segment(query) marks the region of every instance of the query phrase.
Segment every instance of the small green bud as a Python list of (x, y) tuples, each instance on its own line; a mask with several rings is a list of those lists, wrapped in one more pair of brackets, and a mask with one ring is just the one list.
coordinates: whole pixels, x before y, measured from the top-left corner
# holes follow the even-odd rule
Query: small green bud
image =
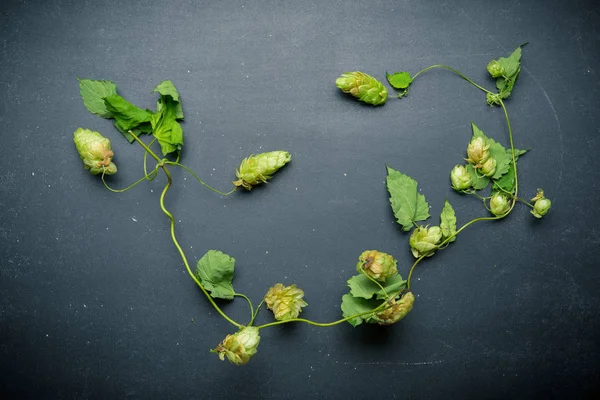
[(542, 189), (538, 189), (538, 191), (535, 197), (530, 200), (535, 202), (532, 211), (531, 209), (531, 214), (538, 218), (542, 218), (549, 210), (551, 206), (551, 201), (544, 196), (544, 192)]
[(278, 170), (291, 160), (291, 154), (286, 151), (272, 151), (255, 155), (251, 155), (243, 160), (236, 171), (237, 181), (233, 181), (234, 186), (241, 186), (248, 190), (252, 190), (252, 187), (261, 183), (266, 183), (272, 176)]
[(490, 74), (493, 78), (498, 78), (503, 76), (505, 72), (498, 61), (497, 60), (493, 60), (487, 65), (487, 69)]
[(476, 137), (471, 140), (467, 148), (467, 157), (466, 161), (472, 164), (477, 168), (481, 168), (482, 164), (486, 162), (490, 158), (489, 147), (490, 147), (485, 138), (481, 137)]
[(359, 261), (356, 267), (357, 271), (362, 273), (363, 272), (370, 277), (379, 281), (384, 281), (388, 278), (399, 273), (396, 266), (397, 262), (391, 255), (375, 250), (365, 250), (359, 257)]
[(500, 106), (501, 104), (501, 97), (499, 94), (495, 93), (487, 93), (486, 96), (486, 102), (491, 106), (497, 105)]
[(415, 228), (409, 240), (409, 244), (413, 255), (416, 258), (423, 256), (429, 257), (433, 255), (438, 246), (442, 238), (442, 231), (437, 225), (429, 228), (424, 226), (420, 226)]
[(257, 354), (257, 349), (260, 342), (259, 328), (254, 327), (244, 327), (235, 334), (227, 335), (225, 339), (212, 351), (218, 353), (219, 358), (223, 361), (227, 357), (230, 362), (236, 365), (243, 365), (247, 363), (253, 355)]
[(533, 202), (534, 202), (540, 199), (544, 199), (545, 198), (543, 189), (538, 188), (536, 194), (537, 195), (530, 200)]
[(93, 175), (97, 175), (103, 173), (107, 175), (111, 175), (117, 173), (117, 167), (112, 161), (114, 154), (111, 148), (111, 144), (109, 139), (102, 136), (100, 133), (86, 129), (78, 128), (74, 133), (74, 142), (80, 157), (84, 164), (84, 168), (89, 170)]
[(282, 283), (278, 283), (270, 288), (266, 295), (263, 297), (268, 308), (273, 311), (276, 320), (285, 320), (297, 318), (302, 310), (307, 304), (303, 299), (304, 294), (303, 290), (296, 288), (296, 284), (285, 287)]
[(390, 303), (391, 307), (386, 309), (383, 311), (376, 314), (371, 317), (371, 321), (376, 322), (381, 325), (390, 325), (396, 323), (402, 319), (412, 310), (415, 298), (412, 292), (406, 292), (399, 301), (392, 299)]
[(481, 171), (484, 175), (488, 177), (492, 177), (495, 174), (496, 170), (497, 163), (495, 159), (493, 157), (489, 157), (487, 161), (481, 165)]
[(348, 93), (357, 98), (358, 100), (374, 106), (382, 105), (386, 102), (388, 93), (387, 89), (383, 84), (373, 77), (363, 72), (355, 71), (357, 72), (346, 72), (336, 79), (336, 86), (345, 93)]
[(453, 189), (457, 191), (462, 191), (470, 188), (473, 183), (472, 177), (468, 170), (462, 165), (457, 165), (452, 169), (450, 177)]
[(493, 192), (490, 201), (490, 210), (494, 215), (499, 216), (506, 214), (510, 208), (511, 203), (507, 195), (501, 192)]

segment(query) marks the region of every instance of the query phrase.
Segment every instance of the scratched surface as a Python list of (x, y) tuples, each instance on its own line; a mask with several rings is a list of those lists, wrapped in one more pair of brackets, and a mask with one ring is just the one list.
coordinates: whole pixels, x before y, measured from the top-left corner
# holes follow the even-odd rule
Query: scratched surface
[[(4, 398), (249, 398), (254, 399), (359, 398), (596, 398), (600, 393), (600, 293), (600, 207), (600, 112), (600, 14), (594, 1), (300, 1), (290, 2), (198, 1), (5, 1), (0, 12), (0, 133), (3, 164), (0, 173), (0, 388)], [(394, 223), (384, 184), (386, 164), (415, 178), (430, 202), (434, 223), (446, 197), (455, 207), (460, 224), (485, 212), (476, 199), (460, 197), (449, 189), (448, 172), (462, 159), (471, 121), (506, 145), (508, 136), (501, 110), (487, 107), (480, 92), (446, 71), (432, 71), (417, 79), (408, 98), (375, 109), (357, 103), (338, 93), (333, 80), (346, 70), (362, 70), (384, 80), (385, 71), (417, 71), (436, 62), (451, 65), (485, 86), (494, 87), (484, 68), (490, 59), (505, 55), (525, 41), (522, 73), (508, 105), (517, 147), (534, 149), (520, 160), (520, 193), (527, 199), (541, 186), (554, 203), (544, 221), (534, 220), (525, 207), (518, 207), (504, 222), (478, 224), (464, 231), (455, 244), (421, 265), (413, 278), (416, 306), (403, 323), (387, 328), (342, 325), (325, 329), (300, 324), (263, 331), (259, 352), (246, 367), (236, 368), (207, 352), (234, 328), (216, 315), (189, 278), (169, 237), (168, 224), (157, 203), (165, 180), (160, 178), (118, 195), (106, 191), (99, 179), (84, 172), (72, 143), (72, 133), (80, 126), (100, 131), (112, 140), (119, 172), (109, 183), (123, 188), (143, 175), (140, 146), (128, 145), (108, 121), (88, 113), (79, 97), (76, 77), (114, 80), (121, 94), (140, 107), (154, 108), (153, 86), (170, 78), (180, 90), (186, 117), (183, 161), (212, 185), (227, 190), (237, 163), (247, 154), (276, 149), (290, 150), (294, 160), (266, 187), (222, 198), (200, 186), (182, 170), (173, 171), (175, 184), (165, 203), (175, 216), (177, 234), (192, 264), (213, 247), (237, 258), (234, 287), (258, 302), (270, 285), (280, 281), (304, 288), (309, 305), (303, 316), (322, 322), (340, 318), (339, 302), (361, 251), (374, 248), (394, 254), (405, 277), (412, 261), (405, 235)], [(234, 318), (243, 322), (249, 313), (243, 300), (221, 306)], [(258, 318), (260, 324), (271, 320), (264, 311)]]

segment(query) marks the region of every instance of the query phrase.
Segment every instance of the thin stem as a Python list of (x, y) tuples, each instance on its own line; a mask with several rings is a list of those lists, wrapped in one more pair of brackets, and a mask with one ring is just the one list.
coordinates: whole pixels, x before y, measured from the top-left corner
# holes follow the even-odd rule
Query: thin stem
[(236, 191), (237, 187), (233, 187), (235, 188), (229, 192), (225, 193), (218, 190), (205, 183), (205, 182), (201, 180), (197, 174), (192, 170), (186, 166), (177, 162), (167, 161), (165, 161), (165, 164), (181, 167), (182, 168), (189, 172), (191, 175), (195, 177), (197, 181), (209, 189), (221, 195), (226, 196), (227, 196), (231, 194)]
[(155, 175), (152, 179), (157, 176), (159, 165), (157, 164), (153, 171), (149, 172), (151, 173), (146, 173), (146, 175), (134, 183), (123, 189), (114, 189), (112, 188), (106, 183), (105, 178), (105, 171), (103, 171), (101, 178), (104, 185), (107, 189), (113, 192), (117, 193), (121, 193), (126, 191), (134, 187), (145, 180), (151, 175)]
[[(147, 174), (147, 158), (148, 152), (145, 152), (143, 158), (143, 163), (144, 173)], [(157, 139), (155, 138), (149, 143), (148, 147), (150, 148), (152, 145)], [(156, 176), (155, 174), (155, 176), (147, 180), (152, 181)]]
[[(225, 319), (236, 327), (241, 328), (242, 325), (229, 318), (218, 306), (199, 280), (192, 271), (183, 250), (177, 240), (175, 234), (175, 220), (173, 216), (166, 208), (164, 204), (165, 195), (172, 184), (172, 179), (170, 174), (166, 167), (162, 164), (162, 168), (168, 179), (168, 181), (160, 197), (160, 205), (163, 212), (170, 220), (170, 229), (172, 241), (179, 252), (187, 271), (190, 276), (202, 291), (216, 311)], [(152, 152), (148, 149), (149, 153), (155, 156)]]
[(256, 309), (255, 313), (254, 313), (252, 318), (248, 326), (252, 326), (253, 323), (261, 308), (265, 301), (264, 299), (263, 299)]
[(248, 297), (243, 294), (239, 293), (235, 293), (234, 296), (245, 298), (250, 308), (251, 317), (250, 324), (249, 322), (248, 326), (251, 326), (254, 316), (254, 312), (253, 305), (251, 301)]
[(513, 196), (513, 200), (510, 208), (507, 213), (507, 214), (511, 212), (514, 207), (516, 203), (516, 199), (518, 194), (518, 177), (516, 160), (514, 144), (513, 137), (513, 133), (509, 117), (507, 110), (503, 101), (500, 98), (500, 104), (504, 112), (505, 117), (509, 133), (509, 139), (511, 148), (512, 162), (514, 172), (515, 188)]
[[(136, 141), (143, 147), (145, 151), (149, 154), (159, 163), (163, 162), (162, 161), (145, 143), (141, 140), (130, 130), (129, 132)], [(165, 171), (165, 172), (170, 179), (170, 176), (166, 170)]]
[(416, 77), (425, 72), (432, 69), (437, 68), (441, 68), (449, 70), (460, 76), (462, 78), (476, 87), (486, 93), (494, 94), (490, 91), (484, 88), (473, 81), (467, 77), (457, 70), (453, 68), (446, 65), (438, 64), (427, 67), (412, 76), (413, 82)]
[(426, 256), (422, 255), (414, 262), (409, 272), (409, 274), (407, 280), (407, 290), (410, 290), (411, 284), (412, 275), (416, 265)]
[(515, 198), (516, 200), (521, 202), (527, 205), (532, 208), (534, 208), (534, 204), (532, 204), (524, 199), (520, 198)]

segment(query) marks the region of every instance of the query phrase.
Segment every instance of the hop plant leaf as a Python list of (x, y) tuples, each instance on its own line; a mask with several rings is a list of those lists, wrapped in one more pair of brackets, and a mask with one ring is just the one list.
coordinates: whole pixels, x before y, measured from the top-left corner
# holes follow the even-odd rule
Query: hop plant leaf
[[(141, 125), (149, 123), (153, 115), (152, 111), (144, 110), (130, 103), (118, 94), (114, 94), (104, 98), (104, 102), (107, 109), (115, 120), (115, 126), (122, 132), (126, 132), (137, 128)], [(129, 134), (129, 137), (125, 136), (130, 142), (134, 139)]]
[(488, 93), (486, 97), (488, 104), (493, 105), (500, 105), (501, 103), (499, 99), (505, 99), (510, 96), (521, 70), (521, 64), (522, 48), (526, 43), (519, 46), (507, 57), (501, 57), (497, 60), (491, 60), (487, 67), (488, 71), (492, 77), (496, 79), (496, 86), (499, 91), (497, 95), (491, 95)]
[[(450, 237), (456, 233), (456, 224), (457, 222), (455, 212), (453, 208), (447, 200), (446, 200), (440, 216), (440, 227), (442, 234), (442, 239), (444, 240)], [(457, 239), (455, 235), (449, 242), (453, 242)]]
[(266, 183), (272, 176), (277, 171), (291, 160), (291, 154), (286, 151), (272, 151), (255, 155), (251, 155), (243, 160), (236, 171), (237, 181), (232, 181), (235, 186), (241, 186), (248, 190), (261, 183)]
[(104, 100), (106, 97), (117, 94), (117, 90), (116, 86), (113, 82), (104, 80), (78, 79), (80, 90), (80, 94), (83, 100), (85, 107), (92, 113), (108, 119), (113, 118), (112, 114), (106, 107)]
[[(346, 318), (356, 315), (368, 312), (378, 307), (382, 302), (374, 299), (366, 299), (352, 296), (351, 294), (345, 294), (342, 298), (341, 308), (343, 317)], [(348, 323), (355, 327), (359, 325), (364, 321), (368, 321), (373, 314), (367, 314), (364, 316), (348, 319)]]
[(401, 276), (397, 274), (389, 278), (383, 283), (381, 285), (385, 291), (382, 290), (380, 286), (375, 283), (363, 274), (359, 274), (350, 278), (347, 283), (350, 288), (350, 294), (354, 297), (368, 299), (375, 297), (377, 299), (385, 299), (389, 296), (405, 288), (406, 286), (406, 280), (403, 280)]
[(298, 288), (294, 284), (287, 287), (280, 283), (278, 283), (270, 288), (266, 295), (263, 297), (268, 308), (273, 311), (276, 320), (285, 320), (297, 318), (302, 310), (302, 308), (308, 305), (303, 299), (304, 291)]
[(417, 183), (414, 179), (387, 166), (387, 187), (390, 194), (390, 203), (395, 216), (404, 231), (411, 231), (414, 222), (426, 220), (430, 216), (429, 211), (429, 206), (424, 196), (418, 193)]
[(178, 91), (171, 81), (167, 80), (160, 83), (154, 90), (160, 94), (157, 104), (157, 112), (152, 116), (151, 123), (154, 137), (157, 139), (161, 147), (162, 154), (165, 155), (181, 150), (183, 143), (183, 130), (178, 121), (183, 119), (183, 113)]
[(387, 99), (388, 92), (383, 84), (373, 77), (365, 73), (358, 71), (353, 72), (346, 72), (336, 79), (336, 86), (345, 93), (349, 93), (360, 101), (361, 101), (374, 106), (383, 105)]
[(213, 298), (218, 298), (230, 300), (234, 298), (235, 292), (233, 288), (232, 283), (234, 273), (235, 259), (232, 257), (217, 250), (209, 250), (197, 263), (196, 275), (204, 286), (210, 293)]
[(386, 73), (387, 79), (391, 86), (397, 89), (407, 89), (412, 82), (412, 78), (408, 72), (397, 72), (390, 74)]

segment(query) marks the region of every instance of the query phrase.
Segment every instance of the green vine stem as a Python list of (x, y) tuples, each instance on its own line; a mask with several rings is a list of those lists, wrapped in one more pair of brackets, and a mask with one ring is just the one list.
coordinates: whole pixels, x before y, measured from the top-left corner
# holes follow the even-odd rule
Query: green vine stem
[(223, 196), (227, 196), (235, 192), (237, 188), (238, 187), (235, 187), (230, 191), (226, 193), (218, 190), (209, 185), (200, 179), (200, 177), (192, 170), (188, 167), (184, 165), (177, 162), (167, 161), (165, 161), (165, 164), (180, 167), (184, 169), (190, 173), (198, 182), (206, 187), (212, 191), (217, 193)]
[[(115, 193), (121, 193), (126, 191), (134, 187), (145, 180), (151, 180), (155, 178), (158, 172), (159, 165), (157, 164), (154, 169), (154, 170), (149, 173), (146, 172), (145, 176), (141, 178), (137, 181), (127, 187), (123, 189), (116, 189), (112, 188), (106, 183), (105, 178), (105, 172), (103, 171), (101, 178), (102, 181), (105, 187), (109, 190)], [(151, 175), (155, 175), (153, 177), (149, 179)]]
[(172, 214), (166, 209), (164, 202), (166, 194), (172, 185), (172, 178), (168, 170), (165, 165), (165, 161), (161, 160), (152, 150), (131, 131), (130, 132), (135, 140), (143, 147), (146, 152), (159, 162), (158, 166), (162, 168), (167, 178), (167, 182), (160, 196), (160, 206), (162, 211), (170, 220), (170, 230), (171, 238), (180, 255), (188, 273), (192, 279), (198, 286), (211, 304), (222, 317), (230, 323), (239, 328), (244, 326), (233, 320), (224, 313), (216, 303), (193, 272), (190, 267), (188, 260), (175, 235), (175, 220)]

